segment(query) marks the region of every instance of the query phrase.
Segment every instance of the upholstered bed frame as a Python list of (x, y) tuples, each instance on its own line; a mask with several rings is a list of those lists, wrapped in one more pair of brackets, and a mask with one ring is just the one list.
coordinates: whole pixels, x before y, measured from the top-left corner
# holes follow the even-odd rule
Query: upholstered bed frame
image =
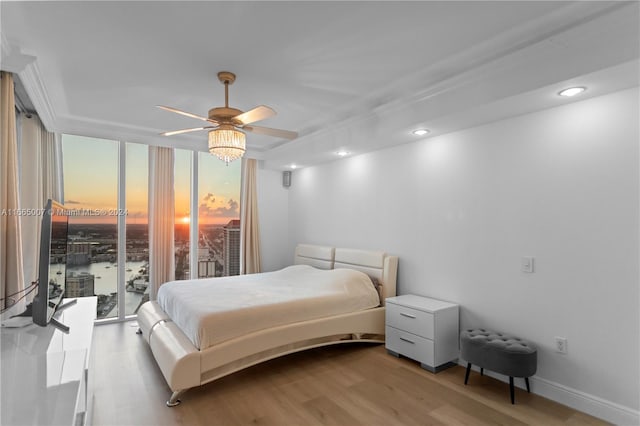
[(294, 263), (310, 265), (322, 269), (349, 268), (365, 272), (377, 283), (381, 304), (376, 308), (285, 325), (258, 331), (229, 340), (203, 350), (197, 349), (181, 330), (176, 326), (155, 301), (143, 304), (138, 313), (139, 332), (147, 342), (173, 394), (167, 402), (168, 407), (180, 404), (179, 396), (189, 388), (199, 386), (258, 363), (287, 354), (316, 347), (349, 342), (384, 342), (385, 318), (384, 299), (395, 295), (398, 258), (379, 251), (368, 251), (301, 244), (296, 247)]

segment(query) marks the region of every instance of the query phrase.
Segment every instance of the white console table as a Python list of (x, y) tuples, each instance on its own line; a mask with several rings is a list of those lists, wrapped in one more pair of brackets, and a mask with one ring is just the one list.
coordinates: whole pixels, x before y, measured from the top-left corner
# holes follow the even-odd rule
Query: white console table
[[(9, 328), (3, 327), (0, 331), (1, 404), (0, 425), (88, 425), (91, 420), (92, 397), (91, 388), (91, 348), (97, 301), (96, 297), (77, 298), (77, 303), (59, 312), (55, 317), (62, 323), (70, 327), (70, 332), (66, 334), (51, 325), (42, 327), (32, 324), (19, 328)], [(73, 299), (64, 299), (68, 302)]]

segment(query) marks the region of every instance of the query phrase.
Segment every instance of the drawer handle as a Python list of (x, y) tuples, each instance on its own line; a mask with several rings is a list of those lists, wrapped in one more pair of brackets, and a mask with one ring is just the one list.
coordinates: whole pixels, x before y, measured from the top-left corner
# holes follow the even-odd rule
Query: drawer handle
[(408, 318), (415, 319), (416, 317), (416, 316), (409, 314), (401, 312), (400, 311), (400, 315)]
[(399, 337), (400, 340), (413, 344), (415, 344), (415, 342), (409, 339), (403, 337)]

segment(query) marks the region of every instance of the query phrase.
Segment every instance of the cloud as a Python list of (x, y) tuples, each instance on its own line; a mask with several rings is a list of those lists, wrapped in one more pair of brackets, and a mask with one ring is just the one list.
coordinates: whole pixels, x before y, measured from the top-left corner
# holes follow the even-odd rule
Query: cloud
[(217, 200), (213, 194), (209, 193), (204, 198), (199, 207), (199, 215), (209, 217), (239, 217), (239, 203), (233, 199), (229, 199), (226, 204), (221, 200)]
[(226, 216), (224, 217), (234, 216), (234, 217), (239, 215), (239, 204), (237, 201), (230, 199), (228, 202), (228, 206), (227, 208), (223, 207), (220, 207), (216, 210), (220, 216)]
[(82, 202), (73, 200), (67, 200), (63, 203), (66, 204), (82, 204)]

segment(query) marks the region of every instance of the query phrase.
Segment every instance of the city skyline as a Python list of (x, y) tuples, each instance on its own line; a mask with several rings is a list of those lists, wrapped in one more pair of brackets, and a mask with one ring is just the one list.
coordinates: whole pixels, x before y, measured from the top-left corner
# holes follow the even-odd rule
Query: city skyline
[[(97, 313), (98, 318), (110, 318), (118, 315), (119, 310), (123, 308), (125, 316), (134, 314), (141, 303), (148, 300), (148, 290), (149, 278), (147, 269), (149, 260), (148, 239), (148, 227), (142, 224), (134, 225), (128, 224), (126, 228), (126, 246), (124, 259), (118, 257), (118, 225), (111, 223), (85, 224), (69, 224), (65, 237), (66, 245), (62, 255), (51, 259), (50, 276), (58, 284), (60, 277), (65, 277), (63, 282), (65, 291), (74, 297), (98, 296)], [(209, 224), (200, 226), (196, 250), (192, 251), (188, 226), (175, 224), (175, 279), (208, 278), (239, 274), (239, 220), (235, 219), (224, 225)], [(125, 277), (124, 296), (124, 305), (120, 307), (117, 294), (124, 289), (119, 285), (118, 268), (124, 269)], [(197, 268), (191, 272), (191, 256), (197, 257)]]

